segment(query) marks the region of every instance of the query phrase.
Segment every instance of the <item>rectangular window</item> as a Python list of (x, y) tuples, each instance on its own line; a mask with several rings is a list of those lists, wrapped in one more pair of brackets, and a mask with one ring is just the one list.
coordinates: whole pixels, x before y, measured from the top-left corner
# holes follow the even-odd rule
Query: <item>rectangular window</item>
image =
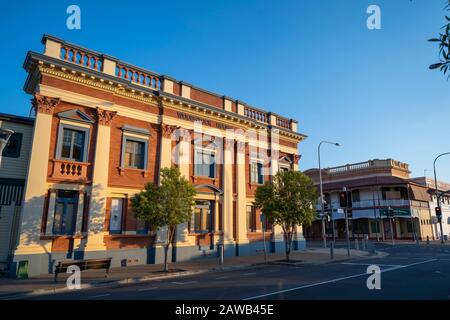
[(406, 221), (406, 228), (408, 233), (412, 233), (413, 231), (413, 226), (411, 221)]
[(21, 146), (22, 140), (22, 133), (14, 133), (10, 137), (7, 145), (3, 151), (2, 156), (18, 158), (20, 155)]
[(280, 166), (279, 169), (279, 171), (284, 172), (286, 172), (290, 170), (290, 168), (285, 166)]
[(211, 178), (215, 178), (215, 153), (212, 151), (201, 150), (199, 149), (200, 150), (195, 150), (194, 167), (195, 173), (193, 173), (197, 176), (202, 176)]
[(256, 231), (256, 216), (255, 211), (253, 206), (247, 206), (247, 229), (249, 232), (253, 232)]
[(136, 141), (128, 139), (125, 139), (125, 149), (124, 153), (123, 166), (125, 167), (139, 169), (145, 169), (145, 143), (141, 141)]
[(352, 191), (352, 200), (356, 202), (359, 202), (360, 200), (360, 191), (357, 189), (353, 190)]
[(251, 183), (258, 184), (262, 184), (264, 183), (263, 170), (263, 164), (259, 162), (254, 161), (250, 163), (250, 167)]
[(110, 224), (110, 233), (120, 233), (122, 229), (122, 225), (123, 205), (123, 199), (117, 198), (113, 198), (111, 201), (111, 205)]
[(201, 202), (197, 202), (194, 209), (194, 213), (193, 222), (190, 227), (191, 232), (200, 233), (209, 233), (213, 231), (213, 212), (211, 209), (211, 202), (207, 201), (203, 201)]
[(370, 222), (371, 230), (371, 232), (375, 234), (376, 233), (380, 233), (380, 230), (378, 228), (377, 222), (372, 222), (374, 221)]
[(80, 162), (84, 162), (86, 132), (84, 131), (66, 128), (63, 128), (62, 143), (60, 151), (60, 158)]
[(78, 192), (74, 191), (59, 190), (57, 194), (55, 206), (54, 220), (53, 229), (53, 234), (60, 235), (72, 235), (74, 231), (78, 200)]

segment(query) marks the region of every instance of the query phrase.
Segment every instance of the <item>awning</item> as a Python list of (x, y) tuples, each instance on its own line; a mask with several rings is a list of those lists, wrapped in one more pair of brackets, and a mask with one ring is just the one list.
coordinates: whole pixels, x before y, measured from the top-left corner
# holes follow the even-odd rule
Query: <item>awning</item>
[(431, 201), (431, 197), (429, 193), (427, 192), (427, 188), (413, 185), (410, 185), (410, 189), (411, 189), (414, 200), (423, 201), (427, 201), (427, 202)]

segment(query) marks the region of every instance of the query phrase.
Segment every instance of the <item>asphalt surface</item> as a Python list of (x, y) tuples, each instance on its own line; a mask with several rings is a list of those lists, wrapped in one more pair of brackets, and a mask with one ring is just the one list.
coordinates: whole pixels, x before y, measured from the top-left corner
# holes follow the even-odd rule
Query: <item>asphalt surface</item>
[[(399, 300), (410, 299), (450, 299), (450, 245), (423, 245), (407, 244), (391, 245), (384, 244), (376, 246), (377, 250), (389, 252), (388, 257), (378, 258), (369, 257), (318, 265), (287, 266), (283, 265), (267, 265), (231, 271), (220, 271), (169, 279), (154, 280), (143, 283), (126, 285), (118, 287), (86, 289), (29, 298), (34, 300), (61, 299), (77, 299), (100, 300), (123, 299), (138, 300), (142, 299), (183, 300), (197, 299), (216, 300), (244, 300), (285, 299), (289, 300), (332, 299), (368, 300), (377, 299)], [(381, 271), (380, 278), (381, 289), (368, 290), (366, 283), (368, 278), (367, 267), (374, 264), (378, 265)]]

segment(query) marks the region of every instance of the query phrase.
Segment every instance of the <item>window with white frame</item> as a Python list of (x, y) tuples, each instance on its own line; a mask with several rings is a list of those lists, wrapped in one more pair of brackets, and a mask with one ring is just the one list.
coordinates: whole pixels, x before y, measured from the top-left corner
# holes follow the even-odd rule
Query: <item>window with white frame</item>
[(120, 233), (122, 229), (123, 204), (123, 199), (121, 198), (114, 198), (110, 200), (112, 201), (111, 202), (110, 222), (109, 229), (110, 233)]
[(258, 184), (262, 184), (264, 183), (263, 166), (263, 162), (257, 159), (251, 159), (250, 162), (250, 179), (251, 183)]
[(147, 167), (147, 158), (148, 142), (146, 139), (142, 139), (125, 135), (123, 136), (122, 151), (122, 162), (121, 167), (126, 168), (138, 169), (145, 170)]
[(56, 153), (56, 157), (59, 159), (74, 161), (79, 162), (87, 162), (87, 155), (89, 135), (89, 128), (79, 127), (67, 124), (60, 124), (58, 137), (58, 141)]
[(195, 176), (200, 176), (212, 178), (216, 178), (216, 153), (214, 149), (196, 147), (194, 155), (194, 172)]

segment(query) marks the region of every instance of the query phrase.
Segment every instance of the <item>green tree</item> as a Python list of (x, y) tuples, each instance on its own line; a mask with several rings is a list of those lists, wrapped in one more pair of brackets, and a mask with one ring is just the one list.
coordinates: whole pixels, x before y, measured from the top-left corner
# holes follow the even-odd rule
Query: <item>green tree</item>
[[(443, 32), (439, 33), (439, 37), (430, 39), (427, 41), (433, 42), (437, 42), (439, 45), (439, 62), (429, 66), (430, 69), (438, 69), (446, 75), (447, 71), (450, 71), (450, 17), (445, 15), (445, 17), (447, 24), (442, 27)], [(445, 7), (446, 11), (450, 11), (450, 0), (446, 0), (447, 3)], [(448, 80), (450, 77), (450, 72), (447, 78)]]
[(160, 173), (161, 175), (161, 182), (159, 186), (152, 183), (148, 183), (143, 191), (135, 195), (131, 198), (131, 202), (133, 210), (137, 219), (148, 222), (154, 230), (165, 227), (167, 228), (167, 235), (164, 246), (164, 271), (168, 272), (168, 255), (169, 247), (173, 242), (176, 231), (177, 225), (189, 221), (193, 211), (193, 206), (195, 205), (194, 198), (196, 191), (194, 187), (186, 178), (182, 177), (180, 171), (176, 168), (163, 168)]
[(288, 171), (284, 172), (280, 171), (274, 176), (272, 181), (266, 182), (263, 186), (259, 186), (256, 191), (254, 205), (261, 209), (268, 221), (274, 225), (280, 225), (282, 229), (286, 253), (286, 260), (289, 261), (293, 237), (295, 233), (297, 226), (311, 224), (315, 215), (315, 205), (317, 201), (318, 195), (317, 189), (310, 178), (301, 172), (295, 171)]

